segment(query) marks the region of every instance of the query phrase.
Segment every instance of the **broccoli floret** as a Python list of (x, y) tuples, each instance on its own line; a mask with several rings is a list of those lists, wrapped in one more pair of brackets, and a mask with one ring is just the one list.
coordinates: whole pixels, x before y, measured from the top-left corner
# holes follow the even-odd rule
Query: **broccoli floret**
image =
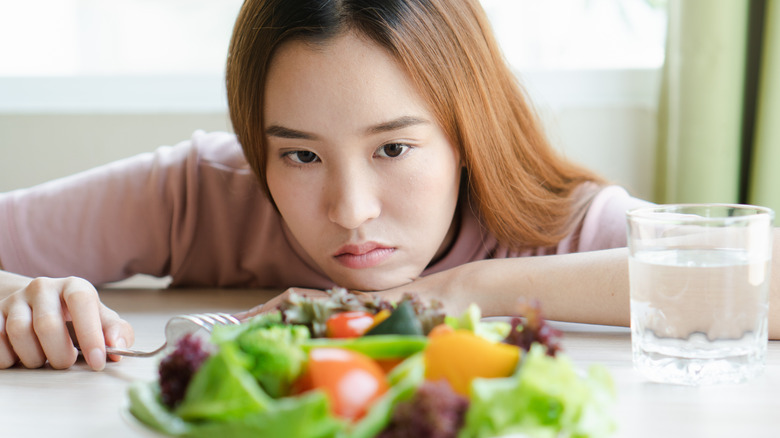
[(272, 397), (277, 398), (288, 394), (291, 384), (301, 373), (307, 356), (300, 345), (310, 337), (307, 327), (291, 325), (274, 325), (245, 332), (239, 336), (238, 343), (241, 349), (252, 361), (249, 370), (268, 394)]

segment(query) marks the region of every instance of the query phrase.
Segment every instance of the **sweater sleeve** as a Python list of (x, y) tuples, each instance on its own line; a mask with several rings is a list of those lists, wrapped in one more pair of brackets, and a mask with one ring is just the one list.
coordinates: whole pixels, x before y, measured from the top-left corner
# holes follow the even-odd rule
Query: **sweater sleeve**
[(155, 151), (105, 165), (88, 171), (30, 188), (0, 194), (0, 259), (5, 270), (29, 276), (79, 276), (97, 284), (123, 279), (137, 273), (159, 276), (168, 275), (177, 261), (177, 254), (186, 254), (186, 247), (196, 226), (197, 215), (191, 213), (198, 186), (198, 165), (201, 153), (195, 142), (200, 133), (196, 133), (193, 139), (174, 146), (160, 147)]
[(651, 203), (631, 196), (624, 188), (617, 186), (606, 186), (593, 199), (583, 220), (579, 238), (577, 251), (580, 252), (622, 247), (627, 246), (626, 221), (626, 212), (634, 208), (651, 205)]

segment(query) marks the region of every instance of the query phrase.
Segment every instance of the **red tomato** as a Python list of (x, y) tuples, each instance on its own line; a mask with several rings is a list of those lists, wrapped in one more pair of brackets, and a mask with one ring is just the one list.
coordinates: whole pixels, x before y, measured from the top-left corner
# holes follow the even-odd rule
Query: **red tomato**
[(330, 338), (350, 338), (362, 336), (374, 323), (374, 317), (371, 313), (360, 311), (350, 311), (336, 314), (329, 317), (326, 322), (326, 335)]
[(313, 389), (322, 389), (328, 396), (332, 412), (337, 416), (354, 421), (363, 417), (374, 401), (383, 395), (389, 387), (382, 369), (374, 360), (362, 354), (349, 350), (337, 348), (314, 348), (309, 353), (309, 361), (305, 373), (295, 385), (296, 392), (302, 392)]

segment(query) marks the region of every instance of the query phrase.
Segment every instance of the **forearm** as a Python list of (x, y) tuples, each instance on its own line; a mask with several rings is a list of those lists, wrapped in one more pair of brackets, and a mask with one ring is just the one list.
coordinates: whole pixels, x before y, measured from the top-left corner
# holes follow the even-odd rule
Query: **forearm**
[[(486, 316), (506, 315), (516, 312), (518, 299), (535, 299), (540, 302), (545, 316), (552, 320), (626, 326), (630, 325), (630, 309), (628, 267), (628, 250), (623, 248), (609, 250), (551, 256), (488, 260), (471, 263), (423, 278), (397, 290), (389, 291), (392, 297), (399, 297), (401, 291), (418, 292), (427, 298), (439, 298), (444, 302), (448, 312), (460, 312), (473, 302), (479, 305)], [(769, 339), (780, 339), (780, 227), (774, 233), (773, 258), (770, 283), (769, 330)]]
[(484, 316), (500, 316), (517, 314), (520, 300), (538, 300), (546, 317), (552, 320), (627, 326), (629, 322), (629, 309), (627, 249), (620, 249), (561, 255), (486, 260), (465, 264), (453, 269), (424, 277), (401, 288), (386, 291), (382, 294), (391, 299), (398, 299), (405, 292), (416, 292), (426, 299), (436, 298), (444, 302), (447, 313), (460, 313), (471, 303), (479, 304)]
[(552, 320), (627, 326), (629, 322), (629, 294), (627, 249), (620, 249), (562, 255), (486, 260), (466, 265), (462, 288), (457, 288), (459, 295), (457, 299), (462, 305), (474, 302), (481, 306), (484, 316), (497, 316), (517, 313), (519, 300), (538, 300), (546, 317)]

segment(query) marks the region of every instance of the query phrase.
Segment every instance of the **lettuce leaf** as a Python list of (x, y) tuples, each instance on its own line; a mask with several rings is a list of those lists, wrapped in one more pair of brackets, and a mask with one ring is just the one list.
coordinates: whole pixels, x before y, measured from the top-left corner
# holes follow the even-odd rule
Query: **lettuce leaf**
[(507, 322), (501, 321), (481, 321), (481, 310), (476, 304), (472, 303), (459, 317), (449, 316), (445, 316), (445, 323), (454, 329), (463, 329), (471, 331), (477, 335), (489, 340), (496, 342), (500, 342), (504, 340), (511, 330), (511, 326)]
[(236, 325), (221, 325), (215, 326), (210, 338), (210, 341), (215, 344), (220, 345), (231, 342), (236, 341), (242, 334), (253, 331), (276, 325), (283, 325), (281, 312), (275, 311), (256, 315), (248, 320)]
[(331, 415), (327, 398), (323, 391), (312, 391), (300, 396), (275, 399), (269, 409), (263, 412), (249, 414), (239, 418), (233, 418), (227, 421), (201, 423), (193, 426), (186, 434), (187, 437), (204, 438), (223, 437), (238, 438), (283, 437), (329, 438), (338, 436), (345, 424)]
[(470, 408), (466, 417), (466, 423), (458, 437), (491, 437), (514, 433), (522, 433), (532, 437), (599, 437), (611, 435), (616, 427), (611, 411), (615, 398), (613, 383), (608, 373), (603, 367), (593, 366), (586, 376), (581, 376), (567, 357), (559, 355), (555, 358), (547, 356), (543, 346), (534, 345), (524, 358), (518, 371), (514, 376), (498, 379), (475, 379), (472, 384)]
[(160, 396), (160, 388), (157, 382), (144, 382), (136, 381), (130, 384), (128, 391), (129, 403), (129, 411), (140, 422), (153, 429), (172, 436), (182, 436), (187, 434), (191, 430), (191, 425), (172, 413), (162, 402)]
[(238, 345), (247, 356), (250, 363), (248, 369), (262, 387), (271, 397), (278, 398), (288, 394), (292, 384), (302, 372), (307, 359), (306, 353), (302, 348), (302, 343), (309, 339), (309, 332), (306, 327), (297, 325), (275, 325), (260, 329), (245, 332), (238, 337)]
[(272, 400), (258, 385), (252, 375), (248, 370), (248, 360), (235, 344), (224, 344), (219, 351), (206, 360), (190, 382), (183, 400), (174, 413), (185, 420), (223, 420), (240, 417), (255, 412), (262, 412), (267, 410)]
[(309, 331), (305, 326), (283, 324), (280, 311), (257, 315), (248, 321), (239, 325), (216, 326), (210, 340), (220, 347), (228, 345), (237, 345), (243, 354), (244, 367), (249, 370), (267, 394), (274, 398), (278, 398), (288, 393), (292, 383), (302, 372), (306, 359), (306, 352), (302, 348), (303, 343), (310, 339)]

